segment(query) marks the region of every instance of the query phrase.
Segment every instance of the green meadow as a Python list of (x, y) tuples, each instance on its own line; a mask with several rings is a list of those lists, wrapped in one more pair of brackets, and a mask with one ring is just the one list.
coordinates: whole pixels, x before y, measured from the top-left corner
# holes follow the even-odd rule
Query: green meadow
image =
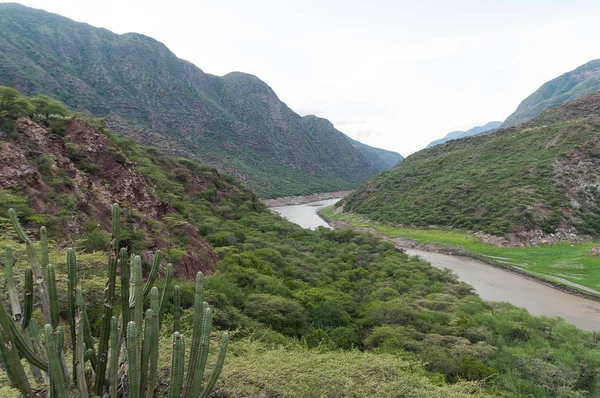
[(600, 292), (600, 256), (594, 256), (590, 254), (591, 249), (599, 242), (575, 244), (569, 242), (520, 248), (506, 248), (483, 242), (477, 237), (471, 233), (454, 229), (440, 228), (411, 228), (388, 225), (372, 221), (355, 214), (332, 214), (333, 207), (329, 207), (322, 210), (324, 215), (334, 221), (343, 221), (355, 227), (373, 228), (379, 233), (392, 238), (404, 238), (420, 244), (431, 244), (448, 248), (459, 248), (483, 256), (501, 263), (523, 269), (533, 274), (555, 282), (576, 284)]

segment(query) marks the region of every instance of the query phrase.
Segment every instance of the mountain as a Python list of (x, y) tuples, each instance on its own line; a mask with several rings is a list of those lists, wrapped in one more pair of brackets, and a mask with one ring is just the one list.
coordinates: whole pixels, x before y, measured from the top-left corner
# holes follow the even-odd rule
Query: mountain
[[(74, 115), (50, 98), (27, 98), (11, 88), (0, 86), (0, 236), (3, 247), (12, 246), (17, 291), (22, 291), (24, 270), (30, 268), (29, 251), (10, 225), (7, 215), (9, 207), (16, 210), (26, 234), (38, 245), (41, 224), (48, 228), (48, 260), (55, 264), (58, 305), (66, 309), (67, 278), (64, 260), (68, 246), (76, 250), (78, 285), (85, 293), (86, 323), (97, 338), (105, 312), (107, 248), (111, 242), (110, 208), (116, 201), (122, 210), (119, 246), (132, 254), (140, 253), (146, 274), (155, 250), (160, 248), (164, 264), (172, 262), (183, 314), (180, 331), (191, 336), (190, 308), (194, 306), (194, 278), (198, 270), (205, 272), (203, 295), (213, 312), (212, 323), (219, 331), (236, 330), (216, 392), (219, 397), (255, 397), (268, 387), (269, 396), (452, 397), (524, 396), (555, 397), (557, 392), (570, 397), (597, 396), (600, 362), (597, 338), (557, 318), (538, 318), (507, 303), (486, 303), (468, 286), (446, 270), (438, 269), (415, 256), (409, 256), (374, 234), (349, 230), (306, 230), (272, 213), (255, 195), (233, 178), (196, 161), (168, 156), (157, 148), (140, 146), (132, 138), (115, 136), (101, 121)], [(598, 110), (598, 99), (545, 116), (540, 125), (560, 124), (559, 137), (546, 144), (546, 148), (573, 142), (576, 134), (583, 134), (587, 122), (576, 117)], [(585, 146), (578, 152), (561, 157), (565, 183), (590, 180), (598, 165), (587, 165), (589, 151), (597, 156), (600, 143)], [(172, 346), (171, 329), (160, 335), (158, 373), (168, 375)], [(16, 377), (3, 366), (0, 370), (0, 396), (21, 396), (8, 388)], [(437, 146), (428, 152), (474, 139), (478, 136)], [(156, 395), (165, 396), (169, 381), (160, 384)], [(174, 307), (169, 304), (164, 312), (170, 326)], [(115, 293), (121, 303), (123, 288), (118, 277)], [(35, 386), (44, 396), (49, 386), (43, 381)], [(72, 356), (71, 344), (65, 344), (66, 357)], [(565, 127), (572, 118), (576, 124), (574, 131)], [(583, 207), (585, 196), (576, 198)], [(597, 117), (588, 123), (600, 125)]]
[(149, 37), (134, 33), (119, 35), (53, 14), (15, 4), (0, 4), (0, 84), (13, 87), (28, 95), (45, 94), (58, 99), (72, 109), (105, 119), (108, 127), (119, 134), (132, 137), (141, 143), (162, 148), (172, 154), (203, 160), (221, 171), (233, 174), (263, 197), (270, 197), (334, 191), (354, 188), (380, 171), (361, 151), (329, 130), (308, 132), (302, 118), (282, 102), (268, 85), (253, 75), (236, 72), (220, 77), (207, 74), (189, 62), (179, 59), (164, 45)]
[(431, 142), (427, 147), (428, 148), (438, 145), (451, 140), (458, 139), (464, 137), (476, 135), (480, 134), (484, 132), (498, 128), (502, 125), (502, 122), (497, 121), (493, 121), (486, 124), (482, 126), (477, 126), (465, 131), (455, 131), (448, 133), (445, 137)]
[(584, 96), (600, 89), (600, 59), (591, 61), (544, 84), (537, 90), (520, 103), (516, 111), (507, 118), (502, 127), (507, 127), (528, 121), (532, 119), (545, 109), (557, 106)]
[(397, 165), (403, 159), (402, 155), (395, 152), (369, 146), (353, 139), (341, 132), (337, 130), (329, 120), (312, 115), (302, 117), (302, 121), (307, 130), (312, 133), (319, 136), (320, 139), (325, 140), (329, 137), (335, 137), (338, 142), (330, 143), (332, 148), (338, 147), (344, 145), (341, 141), (348, 140), (352, 146), (360, 152), (367, 160), (370, 166), (379, 172), (387, 170)]
[(518, 126), (500, 129), (484, 134), (447, 142), (409, 156), (396, 167), (373, 178), (339, 204), (344, 211), (359, 213), (375, 220), (418, 226), (449, 226), (501, 235), (534, 231), (557, 234), (568, 238), (575, 234), (600, 235), (600, 176), (597, 172), (600, 166), (600, 91), (580, 99), (543, 111), (537, 118)]

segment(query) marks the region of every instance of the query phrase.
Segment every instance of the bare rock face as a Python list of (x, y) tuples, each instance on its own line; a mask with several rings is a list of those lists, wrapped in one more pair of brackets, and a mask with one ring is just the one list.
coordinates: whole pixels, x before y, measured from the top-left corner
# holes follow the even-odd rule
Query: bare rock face
[(593, 247), (590, 253), (592, 255), (596, 256), (600, 256), (600, 245), (597, 245)]
[[(39, 213), (56, 215), (62, 210), (51, 196), (58, 192), (68, 196), (77, 210), (65, 226), (65, 235), (73, 240), (82, 233), (82, 226), (87, 221), (96, 219), (105, 230), (110, 230), (111, 204), (118, 203), (126, 213), (132, 214), (136, 226), (152, 239), (153, 249), (175, 248), (174, 237), (163, 228), (159, 237), (154, 235), (148, 221), (162, 222), (165, 216), (178, 213), (170, 205), (159, 198), (152, 186), (108, 137), (86, 121), (78, 119), (67, 120), (64, 137), (58, 136), (27, 118), (22, 118), (17, 122), (18, 140), (3, 140), (0, 155), (0, 188), (17, 187), (29, 198), (31, 207)], [(175, 276), (182, 278), (194, 279), (197, 272), (213, 273), (218, 257), (209, 244), (191, 224), (184, 223), (177, 232), (187, 235), (189, 244), (180, 264), (174, 264)], [(143, 254), (144, 258), (152, 256), (149, 251)], [(46, 182), (52, 180), (52, 188)], [(87, 167), (80, 167), (83, 162)]]

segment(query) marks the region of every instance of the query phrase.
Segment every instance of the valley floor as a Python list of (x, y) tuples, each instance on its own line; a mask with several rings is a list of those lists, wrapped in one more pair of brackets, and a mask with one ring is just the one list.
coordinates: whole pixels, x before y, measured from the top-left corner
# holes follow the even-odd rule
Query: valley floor
[(560, 289), (600, 301), (600, 257), (590, 254), (597, 242), (573, 244), (569, 242), (520, 248), (508, 248), (482, 242), (479, 238), (470, 233), (450, 229), (432, 228), (410, 228), (386, 225), (368, 220), (354, 214), (332, 214), (332, 206), (323, 210), (323, 215), (334, 223), (342, 223), (355, 229), (368, 230), (394, 240), (400, 247), (417, 248), (421, 250), (466, 256), (546, 282)]

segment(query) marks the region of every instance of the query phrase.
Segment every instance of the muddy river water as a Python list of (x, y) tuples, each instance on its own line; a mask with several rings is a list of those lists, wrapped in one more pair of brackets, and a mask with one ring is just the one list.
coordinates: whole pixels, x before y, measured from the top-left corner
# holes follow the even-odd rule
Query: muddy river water
[[(407, 250), (409, 254), (419, 256), (428, 261), (434, 266), (440, 268), (448, 268), (458, 275), (459, 279), (471, 285), (483, 299), (493, 301), (505, 301), (526, 309), (534, 315), (559, 316), (585, 330), (600, 330), (600, 302), (595, 301), (569, 294), (563, 292), (504, 270), (496, 268), (469, 258), (412, 250)], [(313, 229), (319, 226), (329, 227), (326, 222), (317, 215), (317, 211), (338, 201), (340, 199), (332, 199), (300, 205), (271, 208), (287, 219), (305, 228)]]

